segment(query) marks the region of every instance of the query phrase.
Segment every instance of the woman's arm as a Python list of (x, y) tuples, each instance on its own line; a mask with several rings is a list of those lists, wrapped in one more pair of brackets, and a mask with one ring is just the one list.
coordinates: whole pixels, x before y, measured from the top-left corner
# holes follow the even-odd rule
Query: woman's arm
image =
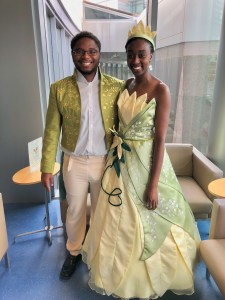
[(170, 110), (170, 105), (171, 101), (169, 88), (163, 83), (159, 83), (156, 89), (156, 103), (155, 126), (155, 131), (153, 145), (153, 147), (151, 173), (149, 181), (147, 188), (147, 198), (146, 205), (148, 209), (153, 209), (157, 208), (158, 204), (158, 183), (163, 161), (164, 155), (164, 146), (167, 129), (168, 125)]

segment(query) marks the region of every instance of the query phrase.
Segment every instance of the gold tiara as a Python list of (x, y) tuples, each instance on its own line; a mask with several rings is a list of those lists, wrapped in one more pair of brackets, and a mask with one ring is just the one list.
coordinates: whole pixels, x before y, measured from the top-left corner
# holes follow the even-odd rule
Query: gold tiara
[(151, 28), (152, 27), (148, 26), (145, 27), (143, 22), (141, 19), (138, 24), (133, 26), (133, 27), (128, 33), (128, 37), (127, 42), (131, 39), (140, 37), (145, 39), (152, 43), (154, 50), (155, 48), (155, 46), (154, 39), (156, 35), (156, 31), (151, 32)]

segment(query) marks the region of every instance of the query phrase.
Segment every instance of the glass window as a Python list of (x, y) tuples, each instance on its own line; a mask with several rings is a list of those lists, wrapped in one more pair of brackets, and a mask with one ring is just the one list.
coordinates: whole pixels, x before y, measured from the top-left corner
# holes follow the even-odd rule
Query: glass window
[[(210, 119), (213, 97), (219, 43), (224, 0), (208, 1), (208, 5), (203, 0), (197, 3), (202, 6), (197, 10), (190, 6), (185, 12), (186, 15), (192, 12), (192, 16), (189, 20), (185, 19), (181, 21), (185, 23), (183, 34), (183, 39), (181, 42), (173, 43), (168, 38), (168, 45), (161, 39), (164, 46), (158, 47), (154, 55), (155, 62), (154, 63), (153, 73), (170, 87), (171, 93), (171, 110), (169, 126), (167, 133), (167, 142), (191, 143), (199, 149), (202, 153), (207, 153)], [(160, 19), (160, 4), (157, 12), (159, 12), (158, 27), (160, 27), (159, 22), (164, 22), (164, 31), (174, 26), (176, 18)], [(159, 34), (156, 39), (161, 38), (159, 29)]]
[(109, 13), (97, 10), (87, 7), (85, 9), (85, 18), (88, 19), (127, 19), (125, 18), (124, 17)]
[(71, 57), (70, 50), (70, 42), (72, 38), (71, 34), (66, 30), (49, 8), (47, 10), (47, 46), (48, 50), (47, 52), (49, 65), (48, 66), (49, 70), (50, 84), (56, 81), (72, 74), (74, 67)]

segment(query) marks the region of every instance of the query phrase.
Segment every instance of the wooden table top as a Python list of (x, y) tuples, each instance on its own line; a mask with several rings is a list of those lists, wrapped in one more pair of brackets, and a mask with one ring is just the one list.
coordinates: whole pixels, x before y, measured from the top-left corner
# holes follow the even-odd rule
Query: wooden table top
[(210, 183), (209, 182), (208, 188), (209, 192), (213, 195), (217, 197), (225, 198), (225, 178), (220, 178), (215, 180)]
[[(14, 183), (21, 185), (30, 185), (34, 184), (42, 182), (41, 181), (41, 172), (39, 171), (40, 170), (31, 172), (30, 167), (31, 166), (29, 166), (20, 170), (13, 175), (12, 179)], [(57, 174), (60, 170), (60, 164), (56, 162), (54, 168), (53, 176)]]

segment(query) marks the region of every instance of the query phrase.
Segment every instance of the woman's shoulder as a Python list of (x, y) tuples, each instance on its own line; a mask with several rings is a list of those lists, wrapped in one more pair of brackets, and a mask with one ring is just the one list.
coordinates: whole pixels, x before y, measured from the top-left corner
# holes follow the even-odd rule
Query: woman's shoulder
[(164, 83), (164, 82), (159, 79), (155, 77), (154, 76), (155, 82), (155, 90), (156, 94), (166, 93), (170, 93), (170, 91), (168, 85)]
[(128, 88), (133, 81), (134, 79), (134, 77), (130, 77), (132, 78), (127, 79), (125, 84), (125, 88)]
[(164, 106), (165, 106), (167, 102), (168, 106), (171, 101), (171, 97), (169, 87), (163, 82), (159, 80), (157, 83), (155, 90), (155, 99), (158, 104), (160, 103)]

